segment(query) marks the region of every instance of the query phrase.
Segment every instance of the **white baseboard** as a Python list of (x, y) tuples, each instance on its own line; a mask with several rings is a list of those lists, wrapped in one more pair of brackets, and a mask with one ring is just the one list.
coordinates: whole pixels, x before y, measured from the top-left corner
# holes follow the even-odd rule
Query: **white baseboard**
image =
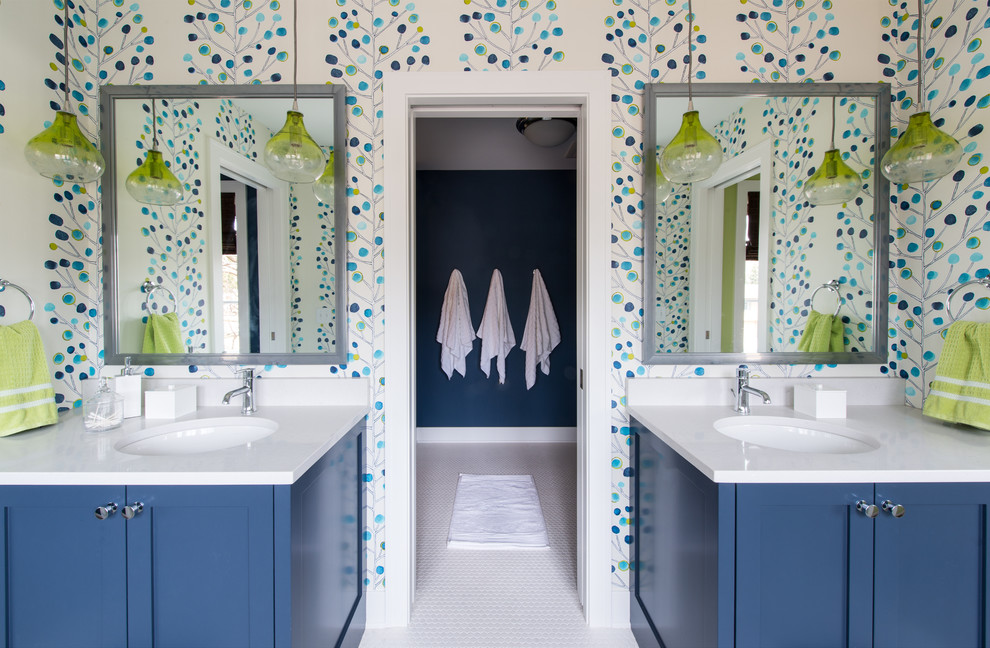
[(628, 629), (630, 626), (630, 592), (625, 589), (613, 589), (611, 606), (612, 616), (612, 627)]
[(576, 443), (576, 427), (416, 427), (416, 443)]
[(364, 591), (366, 599), (366, 629), (378, 629), (386, 627), (385, 602), (386, 599), (384, 590), (369, 590)]

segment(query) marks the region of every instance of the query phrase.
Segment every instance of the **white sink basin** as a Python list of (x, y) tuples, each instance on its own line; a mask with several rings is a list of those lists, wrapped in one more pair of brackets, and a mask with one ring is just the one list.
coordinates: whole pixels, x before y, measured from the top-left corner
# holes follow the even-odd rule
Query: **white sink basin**
[(754, 445), (783, 450), (808, 453), (841, 454), (867, 452), (878, 448), (880, 444), (870, 437), (841, 426), (820, 421), (786, 417), (766, 416), (739, 416), (720, 419), (714, 422), (715, 429), (723, 435)]
[(241, 417), (237, 416), (199, 419), (166, 424), (143, 430), (119, 441), (114, 447), (120, 452), (137, 455), (177, 455), (203, 453), (250, 443), (269, 436), (277, 430), (278, 424), (270, 419)]

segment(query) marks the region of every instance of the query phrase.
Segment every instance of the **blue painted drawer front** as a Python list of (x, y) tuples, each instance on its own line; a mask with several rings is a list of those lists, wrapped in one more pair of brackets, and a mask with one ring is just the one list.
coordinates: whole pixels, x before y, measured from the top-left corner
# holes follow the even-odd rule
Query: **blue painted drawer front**
[(960, 648), (990, 645), (987, 624), (987, 551), (988, 525), (987, 506), (990, 502), (990, 484), (876, 484), (877, 505), (888, 499), (905, 507), (905, 516), (896, 519), (883, 511), (875, 521), (876, 543), (874, 645), (879, 648), (945, 646)]
[(128, 603), (128, 645), (132, 647), (179, 648), (194, 646), (242, 648), (274, 645), (273, 487), (269, 486), (151, 486), (127, 488), (128, 502), (142, 502), (145, 510), (127, 523)]
[(72, 646), (82, 648), (126, 645), (126, 615), (125, 524), (119, 513), (102, 522), (93, 515), (97, 507), (109, 502), (124, 503), (124, 487), (86, 486), (0, 487), (0, 509), (3, 532), (0, 536), (0, 557), (5, 561), (6, 587), (0, 587), (0, 645), (19, 648)]
[(737, 647), (796, 648), (803, 646), (871, 646), (872, 628), (873, 522), (855, 510), (854, 502), (861, 499), (873, 501), (873, 484), (824, 484), (790, 485), (741, 484), (736, 487), (736, 549), (735, 634)]

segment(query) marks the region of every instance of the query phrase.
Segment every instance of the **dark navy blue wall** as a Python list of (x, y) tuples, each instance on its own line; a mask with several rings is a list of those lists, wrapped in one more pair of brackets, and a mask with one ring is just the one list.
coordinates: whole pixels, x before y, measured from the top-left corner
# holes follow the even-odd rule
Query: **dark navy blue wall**
[[(418, 171), (417, 176), (416, 255), (417, 371), (417, 425), (421, 427), (568, 427), (576, 425), (576, 175), (574, 171)], [(450, 381), (440, 367), (440, 346), (436, 338), (443, 298), (451, 273), (456, 267), (463, 275), (468, 292), (473, 328), (480, 326), (493, 270), (499, 268), (503, 277), (508, 310), (517, 344), (506, 358), (506, 384), (499, 385), (494, 360), (488, 380), (480, 368), (481, 339), (477, 339), (467, 359), (467, 377), (455, 372)], [(534, 268), (542, 274), (560, 326), (562, 341), (550, 356), (551, 373), (548, 377), (538, 369), (535, 387), (525, 390), (525, 354), (520, 349), (528, 310)]]

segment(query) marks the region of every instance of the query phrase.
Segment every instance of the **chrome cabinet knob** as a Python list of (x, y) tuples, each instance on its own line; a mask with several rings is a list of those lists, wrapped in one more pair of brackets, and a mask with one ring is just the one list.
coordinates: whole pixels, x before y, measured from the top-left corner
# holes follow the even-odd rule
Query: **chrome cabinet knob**
[(890, 500), (886, 500), (882, 502), (881, 506), (883, 510), (890, 513), (893, 517), (898, 518), (903, 517), (906, 511), (905, 507), (903, 505), (895, 504)]
[(868, 518), (872, 519), (877, 517), (879, 513), (879, 509), (876, 505), (870, 504), (864, 500), (860, 500), (856, 502), (856, 509)]
[(125, 519), (129, 520), (135, 517), (143, 511), (144, 505), (142, 502), (136, 502), (129, 505), (124, 506), (122, 511), (122, 515)]
[(94, 512), (95, 517), (99, 520), (105, 520), (112, 516), (116, 512), (118, 507), (116, 503), (111, 502), (101, 506), (97, 507)]

